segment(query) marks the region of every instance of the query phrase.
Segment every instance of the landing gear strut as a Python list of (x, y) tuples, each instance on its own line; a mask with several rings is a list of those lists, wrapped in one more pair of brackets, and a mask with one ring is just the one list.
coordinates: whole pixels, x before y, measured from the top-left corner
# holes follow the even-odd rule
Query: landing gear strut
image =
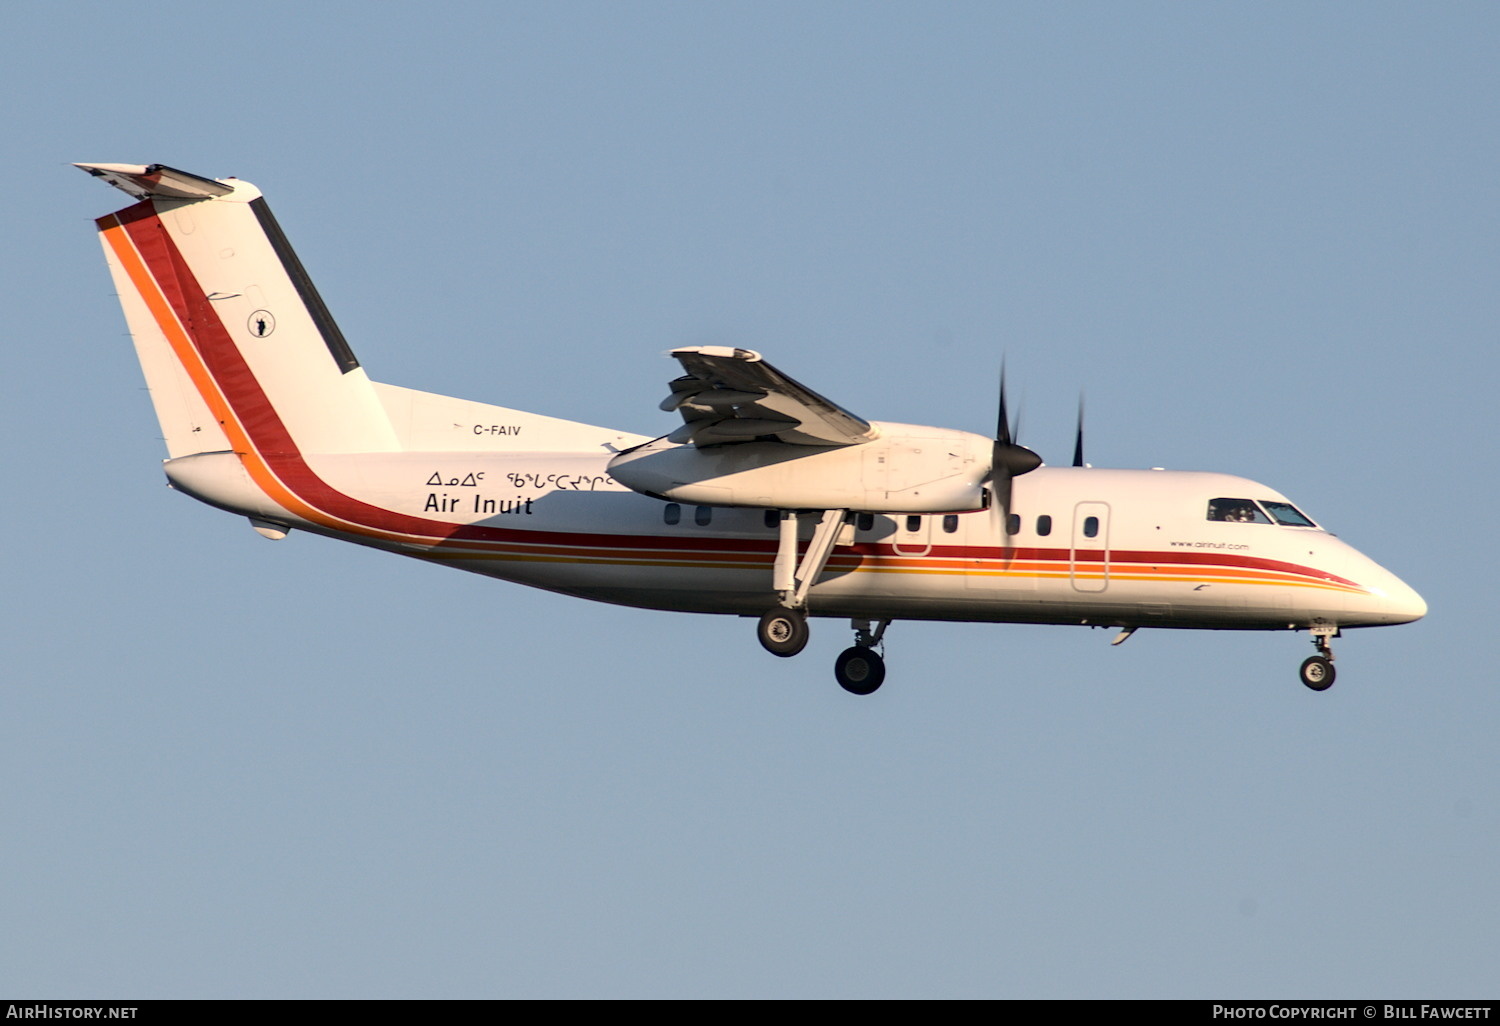
[(806, 552), (798, 560), (798, 512), (781, 511), (778, 547), (773, 569), (773, 587), (780, 605), (761, 616), (757, 630), (758, 639), (766, 650), (779, 657), (791, 657), (801, 652), (808, 642), (810, 633), (806, 618), (807, 595), (822, 573), (844, 527), (847, 510), (820, 511), (813, 535)]
[(1307, 658), (1300, 666), (1300, 678), (1303, 684), (1312, 690), (1319, 692), (1324, 691), (1332, 686), (1336, 678), (1336, 672), (1332, 662), (1334, 658), (1328, 639), (1339, 636), (1338, 627), (1325, 622), (1315, 622), (1310, 629), (1313, 636), (1312, 640), (1318, 651), (1317, 655)]
[[(779, 513), (778, 547), (773, 567), (772, 587), (780, 605), (762, 615), (756, 634), (763, 648), (775, 655), (786, 658), (800, 653), (808, 642), (810, 633), (806, 618), (808, 594), (821, 575), (836, 545), (853, 543), (853, 530), (848, 509), (818, 510), (816, 525), (808, 545), (799, 558), (798, 511), (784, 510)], [(851, 623), (856, 632), (855, 645), (841, 653), (835, 664), (835, 677), (845, 690), (858, 695), (870, 695), (882, 685), (886, 673), (884, 660), (876, 650), (890, 621), (882, 618), (872, 629), (872, 621), (862, 618)]]

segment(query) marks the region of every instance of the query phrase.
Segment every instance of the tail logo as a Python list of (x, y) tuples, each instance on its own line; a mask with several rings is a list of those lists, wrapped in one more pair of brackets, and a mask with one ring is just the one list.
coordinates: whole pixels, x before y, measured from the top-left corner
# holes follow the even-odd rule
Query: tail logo
[(267, 310), (257, 310), (250, 315), (247, 322), (247, 326), (252, 336), (259, 338), (266, 338), (274, 332), (276, 324), (274, 316)]

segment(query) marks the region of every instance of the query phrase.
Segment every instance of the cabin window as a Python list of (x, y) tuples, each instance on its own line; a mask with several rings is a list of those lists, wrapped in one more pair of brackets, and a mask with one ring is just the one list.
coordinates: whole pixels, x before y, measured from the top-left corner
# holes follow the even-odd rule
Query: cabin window
[(1021, 518), (1019, 514), (1008, 514), (1005, 521), (1005, 534), (1012, 536), (1019, 534), (1021, 529)]
[(867, 532), (873, 530), (875, 519), (874, 514), (870, 513), (859, 513), (856, 517), (856, 524), (857, 530)]
[(1314, 527), (1317, 526), (1299, 510), (1289, 503), (1264, 499), (1261, 504), (1269, 513), (1276, 523), (1283, 526)]
[(1086, 538), (1095, 538), (1099, 535), (1100, 522), (1098, 517), (1094, 516), (1090, 516), (1085, 518), (1083, 525), (1083, 533)]
[(955, 514), (948, 514), (943, 517), (942, 524), (942, 528), (945, 533), (956, 533), (959, 526), (959, 517)]
[(695, 523), (699, 526), (708, 526), (712, 518), (712, 507), (704, 506), (697, 506), (695, 509)]
[(1052, 528), (1052, 519), (1050, 515), (1041, 515), (1037, 517), (1036, 526), (1036, 533), (1040, 536), (1046, 536), (1050, 535)]
[(1238, 523), (1247, 523), (1270, 524), (1270, 520), (1252, 500), (1236, 498), (1217, 498), (1209, 501), (1206, 518), (1210, 521)]
[(763, 520), (766, 527), (771, 529), (775, 529), (779, 527), (780, 513), (776, 510), (769, 509), (764, 511)]
[(664, 508), (664, 522), (668, 525), (677, 525), (681, 519), (681, 508), (679, 504), (675, 503), (667, 503)]
[(919, 531), (921, 526), (921, 517), (917, 515), (910, 515), (906, 517), (905, 526), (905, 530), (909, 533), (915, 533)]

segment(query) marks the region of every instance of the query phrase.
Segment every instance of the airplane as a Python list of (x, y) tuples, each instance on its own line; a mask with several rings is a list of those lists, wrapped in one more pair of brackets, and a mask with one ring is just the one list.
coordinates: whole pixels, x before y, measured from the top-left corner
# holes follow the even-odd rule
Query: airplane
[(774, 656), (793, 657), (809, 642), (809, 617), (849, 619), (855, 638), (834, 664), (837, 681), (850, 694), (871, 695), (884, 681), (883, 637), (897, 619), (1117, 627), (1116, 645), (1143, 628), (1307, 631), (1316, 651), (1298, 670), (1303, 685), (1322, 692), (1336, 679), (1330, 642), (1346, 629), (1408, 623), (1427, 614), (1424, 600), (1391, 572), (1334, 536), (1275, 489), (1221, 473), (1095, 468), (1083, 463), (1081, 410), (1072, 466), (1051, 466), (1016, 441), (1007, 413), (1002, 371), (995, 435), (864, 419), (776, 369), (756, 351), (715, 345), (672, 349), (680, 369), (659, 409), (681, 416), (681, 425), (661, 436), (636, 434), (372, 381), (344, 337), (257, 187), (238, 178), (210, 179), (166, 165), (76, 164), (136, 200), (96, 224), (166, 444), (165, 474), (172, 488), (240, 517), (270, 540), (299, 530), (576, 597), (642, 608), (758, 617), (759, 643)]

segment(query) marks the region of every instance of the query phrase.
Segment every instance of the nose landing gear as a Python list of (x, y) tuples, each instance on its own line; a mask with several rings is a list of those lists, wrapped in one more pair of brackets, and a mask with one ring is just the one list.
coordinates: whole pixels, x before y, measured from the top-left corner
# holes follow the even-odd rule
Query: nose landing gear
[(1339, 629), (1334, 624), (1318, 621), (1310, 627), (1313, 642), (1319, 654), (1308, 658), (1301, 664), (1299, 675), (1303, 684), (1313, 691), (1321, 692), (1331, 687), (1336, 679), (1336, 672), (1332, 662), (1334, 658), (1328, 639), (1339, 636)]

